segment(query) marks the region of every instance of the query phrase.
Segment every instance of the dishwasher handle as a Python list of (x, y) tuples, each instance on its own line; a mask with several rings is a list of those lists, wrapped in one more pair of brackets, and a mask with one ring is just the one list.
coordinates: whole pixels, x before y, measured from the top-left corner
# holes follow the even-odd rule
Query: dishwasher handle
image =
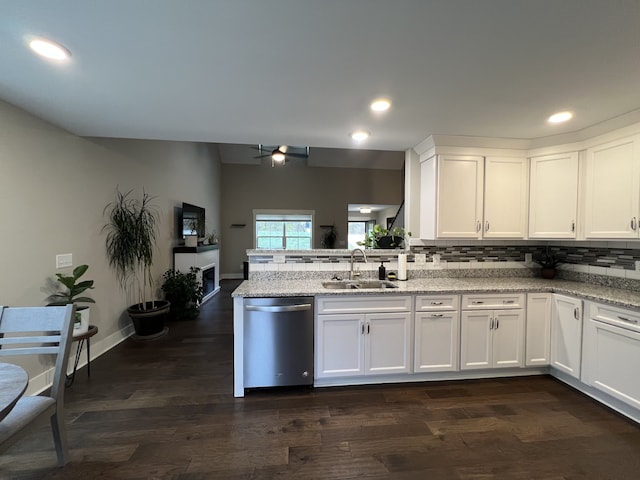
[(295, 304), (293, 305), (267, 306), (250, 305), (246, 305), (245, 308), (248, 311), (275, 312), (273, 313), (282, 312), (294, 312), (301, 311), (310, 310), (312, 306), (311, 304)]

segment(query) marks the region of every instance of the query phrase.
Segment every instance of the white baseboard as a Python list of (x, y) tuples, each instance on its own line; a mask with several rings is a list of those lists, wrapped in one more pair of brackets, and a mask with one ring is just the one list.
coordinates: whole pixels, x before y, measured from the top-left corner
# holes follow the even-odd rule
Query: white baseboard
[[(93, 360), (116, 346), (134, 333), (133, 325), (131, 324), (107, 337), (91, 343), (91, 360)], [(25, 395), (37, 395), (50, 388), (53, 382), (54, 371), (54, 367), (52, 367), (29, 380), (29, 384), (26, 391)], [(67, 373), (73, 372), (73, 365), (75, 358), (75, 353), (79, 343), (73, 341), (70, 352)], [(83, 348), (77, 368), (80, 369), (87, 364), (86, 344)]]

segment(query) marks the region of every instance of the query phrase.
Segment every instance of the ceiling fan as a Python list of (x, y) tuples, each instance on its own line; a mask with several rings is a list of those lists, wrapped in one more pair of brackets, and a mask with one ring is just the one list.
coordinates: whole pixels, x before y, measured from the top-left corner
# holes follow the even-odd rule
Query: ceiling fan
[(288, 157), (289, 158), (307, 159), (309, 156), (309, 146), (299, 147), (283, 145), (269, 146), (260, 144), (255, 148), (259, 151), (259, 155), (253, 158), (260, 158), (271, 157), (272, 167), (284, 165)]

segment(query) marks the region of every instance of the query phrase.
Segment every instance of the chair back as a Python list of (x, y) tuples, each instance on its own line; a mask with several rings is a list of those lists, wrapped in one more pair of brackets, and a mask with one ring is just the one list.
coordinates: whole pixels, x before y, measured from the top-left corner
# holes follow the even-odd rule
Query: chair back
[(75, 314), (75, 305), (70, 304), (65, 306), (39, 307), (0, 307), (0, 357), (23, 355), (53, 355), (55, 359), (55, 372), (50, 396), (58, 400), (62, 400), (66, 375), (69, 352), (73, 338), (72, 333)]

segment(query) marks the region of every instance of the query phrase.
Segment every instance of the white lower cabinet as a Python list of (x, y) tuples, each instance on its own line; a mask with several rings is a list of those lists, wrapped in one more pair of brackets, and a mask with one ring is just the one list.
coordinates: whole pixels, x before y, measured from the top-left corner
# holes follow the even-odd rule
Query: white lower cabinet
[(545, 366), (550, 364), (550, 337), (552, 306), (552, 293), (528, 293), (527, 298), (526, 325), (525, 340), (525, 366)]
[(463, 309), (461, 317), (461, 325), (460, 366), (461, 370), (494, 368), (523, 367), (524, 335), (524, 312), (522, 308), (505, 308), (524, 305), (524, 295), (463, 295), (462, 300)]
[(551, 329), (551, 366), (571, 376), (579, 379), (580, 375), (582, 348), (582, 300), (558, 294), (553, 294), (553, 305)]
[[(411, 369), (411, 332), (411, 297), (387, 297), (388, 302), (384, 302), (384, 297), (361, 297), (319, 297), (317, 301), (316, 334), (315, 354), (316, 358), (316, 378), (322, 378), (409, 373)], [(377, 311), (371, 314), (372, 304)], [(337, 312), (325, 314), (326, 311)]]
[(440, 296), (427, 295), (416, 297), (415, 307), (414, 358), (414, 372), (430, 372), (455, 371), (459, 369), (459, 299), (458, 295)]
[(591, 302), (586, 304), (584, 328), (582, 373), (581, 378), (583, 382), (635, 408), (640, 410), (640, 382), (637, 377), (640, 369), (640, 312), (618, 308)]

